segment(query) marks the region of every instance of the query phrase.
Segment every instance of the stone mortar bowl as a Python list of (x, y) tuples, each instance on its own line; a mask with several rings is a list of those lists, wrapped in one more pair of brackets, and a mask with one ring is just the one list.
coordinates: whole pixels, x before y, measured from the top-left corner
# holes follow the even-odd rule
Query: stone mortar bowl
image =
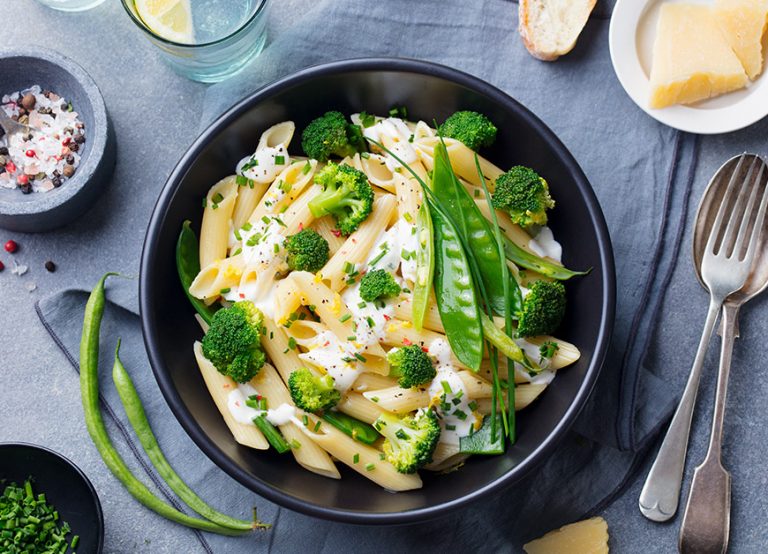
[(80, 163), (75, 174), (58, 188), (45, 192), (22, 194), (20, 190), (0, 188), (0, 227), (13, 231), (32, 232), (48, 231), (71, 222), (89, 208), (107, 184), (115, 164), (115, 139), (102, 96), (94, 81), (79, 65), (55, 52), (37, 48), (0, 49), (0, 97), (36, 85), (54, 92), (70, 102), (78, 113), (85, 126), (86, 139)]

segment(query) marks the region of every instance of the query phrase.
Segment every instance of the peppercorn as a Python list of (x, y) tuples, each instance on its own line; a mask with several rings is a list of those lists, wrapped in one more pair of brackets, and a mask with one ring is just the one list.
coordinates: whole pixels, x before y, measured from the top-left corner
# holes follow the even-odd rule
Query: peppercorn
[(3, 146), (4, 147), (0, 147), (0, 155), (8, 155), (9, 153), (9, 152), (8, 148)]
[(20, 189), (21, 189), (22, 194), (29, 194), (32, 192), (32, 188), (30, 184), (25, 184), (27, 185), (21, 185)]
[(56, 266), (54, 262), (50, 260), (49, 260), (45, 262), (44, 266), (47, 271), (52, 273), (56, 271)]
[(52, 183), (55, 189), (61, 186), (62, 182), (62, 178), (57, 176), (52, 179)]
[(26, 93), (21, 100), (21, 105), (27, 110), (31, 110), (35, 107), (36, 103), (36, 97), (31, 93)]
[(18, 249), (18, 244), (13, 240), (9, 240), (4, 244), (4, 249), (9, 253), (15, 253)]
[(65, 159), (66, 163), (70, 165), (74, 165), (75, 159), (74, 161), (74, 157), (72, 154), (68, 154)]
[(71, 142), (68, 146), (71, 152), (76, 152), (79, 150), (79, 146), (77, 142)]
[(68, 164), (64, 166), (63, 171), (63, 175), (68, 178), (72, 176), (74, 174), (75, 170), (74, 166), (69, 164)]
[(79, 134), (75, 136), (74, 139), (77, 144), (81, 144), (85, 142), (85, 138), (84, 134)]

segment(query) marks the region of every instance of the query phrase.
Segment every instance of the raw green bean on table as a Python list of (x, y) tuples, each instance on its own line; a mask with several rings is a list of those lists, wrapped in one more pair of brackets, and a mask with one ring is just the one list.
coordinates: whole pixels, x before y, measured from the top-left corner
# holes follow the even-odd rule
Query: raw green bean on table
[(465, 229), (460, 229), (475, 261), (484, 285), (488, 301), (495, 312), (502, 314), (506, 305), (504, 297), (504, 277), (502, 273), (502, 261), (491, 226), (480, 210), (472, 197), (453, 172), (445, 145), (441, 141), (434, 147), (434, 167), (432, 177), (432, 189), (453, 222), (461, 222)]
[(185, 220), (177, 241), (176, 250), (176, 261), (177, 269), (182, 286), (187, 297), (194, 308), (206, 323), (210, 324), (213, 316), (217, 310), (216, 305), (208, 306), (201, 300), (191, 295), (189, 289), (195, 278), (200, 273), (199, 250), (198, 240), (194, 231), (192, 230), (190, 220)]
[(451, 222), (444, 217), (433, 203), (429, 200), (435, 240), (435, 265), (434, 286), (438, 310), (451, 349), (459, 360), (474, 371), (478, 371), (482, 360), (483, 350), (483, 331), (480, 321), (481, 313), (469, 262), (457, 231)]
[(433, 283), (434, 269), (434, 235), (432, 221), (424, 192), (424, 198), (417, 214), (416, 224), (418, 243), (416, 254), (416, 279), (412, 299), (412, 315), (414, 328), (418, 331), (422, 330), (424, 318), (427, 310)]
[(193, 510), (210, 521), (234, 530), (247, 531), (256, 528), (268, 528), (269, 525), (253, 521), (240, 520), (218, 512), (206, 503), (193, 491), (186, 484), (172, 467), (164, 455), (150, 426), (139, 396), (132, 381), (119, 356), (120, 340), (116, 348), (112, 375), (114, 383), (128, 418), (144, 450), (162, 478), (177, 495)]
[(326, 411), (322, 416), (324, 420), (354, 439), (366, 444), (370, 445), (376, 442), (381, 436), (374, 427), (342, 412), (334, 411)]
[(197, 529), (225, 535), (241, 535), (244, 531), (239, 531), (208, 521), (189, 516), (175, 509), (157, 497), (140, 481), (132, 473), (112, 443), (102, 417), (99, 404), (98, 366), (99, 340), (99, 332), (105, 306), (105, 280), (115, 273), (107, 273), (99, 281), (93, 290), (86, 304), (80, 350), (80, 378), (82, 401), (87, 429), (104, 462), (113, 474), (126, 488), (131, 495), (148, 508), (169, 520)]

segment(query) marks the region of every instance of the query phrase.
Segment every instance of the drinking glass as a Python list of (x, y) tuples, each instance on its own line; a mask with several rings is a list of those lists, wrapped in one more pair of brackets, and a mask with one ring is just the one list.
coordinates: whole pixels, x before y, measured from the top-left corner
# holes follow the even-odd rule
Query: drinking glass
[(134, 0), (122, 0), (123, 6), (133, 21), (159, 50), (162, 58), (178, 73), (192, 80), (209, 83), (219, 82), (239, 72), (263, 50), (266, 40), (269, 1), (265, 0), (187, 0), (192, 19), (193, 35), (191, 43), (176, 42), (160, 35), (146, 25), (139, 14)]
[(38, 0), (39, 2), (48, 7), (62, 11), (68, 11), (72, 12), (88, 10), (102, 4), (105, 0)]

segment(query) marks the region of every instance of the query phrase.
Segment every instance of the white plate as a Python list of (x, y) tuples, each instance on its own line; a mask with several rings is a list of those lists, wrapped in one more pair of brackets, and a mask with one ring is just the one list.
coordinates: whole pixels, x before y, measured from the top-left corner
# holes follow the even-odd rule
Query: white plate
[(758, 78), (745, 89), (689, 105), (678, 105), (660, 109), (649, 108), (650, 88), (649, 79), (656, 25), (660, 6), (664, 0), (617, 0), (611, 20), (609, 34), (610, 53), (614, 69), (624, 89), (636, 104), (649, 115), (664, 124), (683, 131), (702, 134), (714, 134), (731, 132), (755, 123), (768, 115), (768, 79), (764, 75)]

